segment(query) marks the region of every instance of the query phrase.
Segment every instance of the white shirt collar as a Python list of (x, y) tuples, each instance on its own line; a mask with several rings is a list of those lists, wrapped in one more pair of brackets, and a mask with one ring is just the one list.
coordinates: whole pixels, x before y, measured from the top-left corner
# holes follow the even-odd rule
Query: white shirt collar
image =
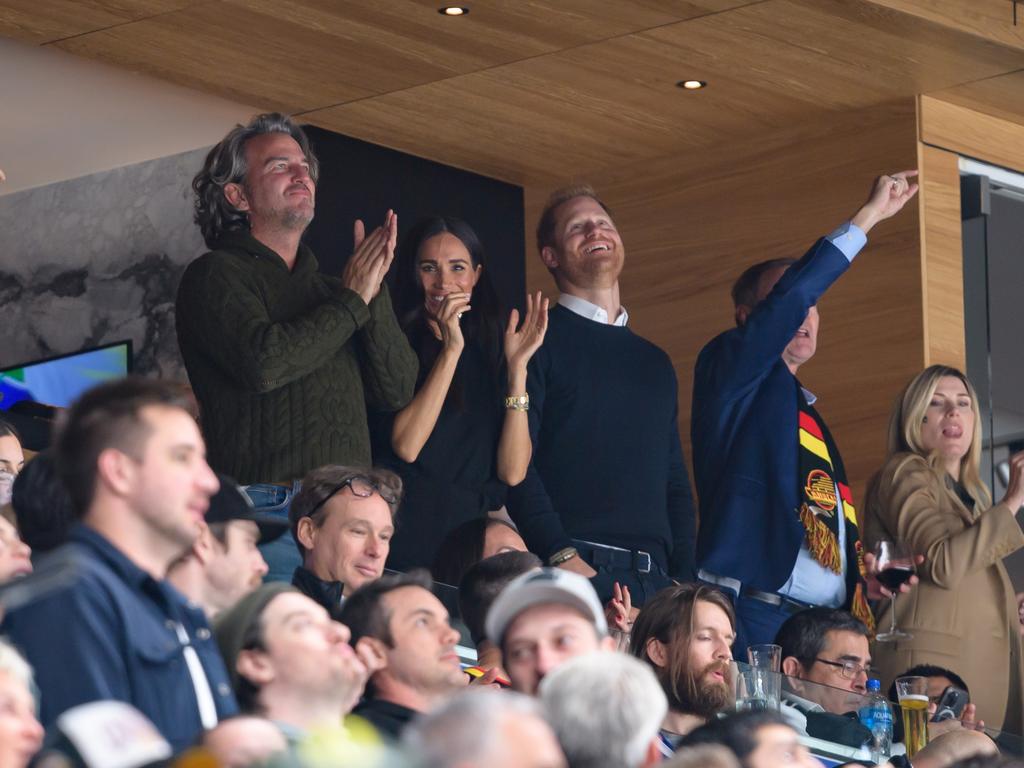
[[(577, 296), (563, 293), (559, 296), (558, 304), (580, 316), (593, 321), (608, 324), (608, 315), (605, 309)], [(612, 325), (626, 327), (628, 320), (628, 313), (624, 307), (620, 307), (619, 313)]]

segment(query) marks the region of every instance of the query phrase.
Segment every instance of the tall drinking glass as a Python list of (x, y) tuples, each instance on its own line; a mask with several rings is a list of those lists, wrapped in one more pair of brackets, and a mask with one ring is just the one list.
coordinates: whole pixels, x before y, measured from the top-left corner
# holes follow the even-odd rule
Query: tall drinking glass
[(906, 748), (907, 757), (911, 758), (928, 743), (928, 709), (929, 701), (927, 693), (927, 678), (919, 676), (907, 676), (896, 679), (897, 694), (902, 714), (904, 730), (904, 741)]
[(892, 592), (891, 622), (889, 631), (878, 633), (875, 639), (881, 642), (892, 642), (911, 639), (912, 635), (896, 628), (896, 599), (901, 585), (909, 581), (915, 572), (915, 559), (911, 550), (904, 542), (897, 540), (881, 540), (875, 545), (874, 552), (876, 559), (877, 577), (879, 582)]

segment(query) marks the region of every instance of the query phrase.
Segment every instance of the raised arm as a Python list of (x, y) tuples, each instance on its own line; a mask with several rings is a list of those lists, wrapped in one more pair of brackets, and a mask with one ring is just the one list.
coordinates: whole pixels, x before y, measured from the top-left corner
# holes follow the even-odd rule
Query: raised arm
[[(538, 291), (535, 296), (526, 295), (527, 307), (522, 327), (517, 330), (519, 315), (515, 308), (511, 311), (504, 339), (504, 348), (507, 372), (508, 397), (517, 397), (527, 394), (527, 364), (543, 341), (547, 328), (548, 300)], [(507, 406), (497, 453), (497, 473), (500, 480), (511, 486), (517, 485), (525, 479), (532, 454), (532, 443), (529, 430), (528, 406), (515, 408)]]

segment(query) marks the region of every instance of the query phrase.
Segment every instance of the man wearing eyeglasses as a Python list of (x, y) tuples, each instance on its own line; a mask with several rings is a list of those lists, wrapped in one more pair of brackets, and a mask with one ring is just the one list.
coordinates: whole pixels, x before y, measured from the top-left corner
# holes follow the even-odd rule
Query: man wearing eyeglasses
[(846, 717), (847, 713), (854, 712), (862, 705), (868, 678), (872, 674), (867, 626), (844, 610), (818, 607), (796, 613), (784, 622), (774, 641), (781, 647), (782, 671), (788, 678), (784, 684), (785, 713), (810, 736), (859, 747), (872, 737), (870, 732), (854, 718)]
[(302, 480), (302, 488), (293, 501), (289, 514), (291, 529), (302, 558), (302, 564), (293, 575), (293, 584), (335, 616), (344, 598), (363, 585), (380, 578), (388, 555), (402, 486), (400, 478), (390, 471), (330, 465), (312, 471)]

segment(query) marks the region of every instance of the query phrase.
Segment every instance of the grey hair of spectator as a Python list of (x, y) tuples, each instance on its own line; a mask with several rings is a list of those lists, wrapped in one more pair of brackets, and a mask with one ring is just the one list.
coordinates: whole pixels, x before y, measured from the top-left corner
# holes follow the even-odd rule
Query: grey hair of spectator
[(267, 113), (254, 116), (246, 126), (238, 124), (208, 153), (202, 169), (194, 178), (192, 184), (195, 195), (195, 220), (208, 247), (213, 248), (227, 231), (249, 231), (250, 227), (247, 214), (231, 205), (224, 194), (227, 184), (244, 184), (248, 169), (245, 150), (246, 143), (256, 136), (275, 133), (289, 134), (298, 144), (309, 165), (309, 174), (314, 183), (318, 180), (319, 165), (305, 132), (288, 116), (278, 113)]
[(417, 719), (403, 732), (402, 745), (417, 768), (448, 768), (465, 765), (489, 765), (497, 762), (497, 755), (509, 747), (501, 738), (501, 720), (510, 717), (518, 719), (531, 716), (544, 720), (544, 713), (540, 704), (534, 699), (515, 692), (482, 689), (467, 691), (452, 698), (440, 707)]
[(577, 657), (566, 662), (545, 676), (540, 684), (538, 694), (572, 768), (636, 768), (642, 764), (668, 710), (667, 698), (650, 666), (627, 654), (616, 652), (598, 652)]
[(660, 768), (740, 768), (739, 762), (730, 750), (724, 746), (713, 744), (701, 744), (677, 751), (672, 758), (661, 764)]
[(31, 667), (14, 646), (0, 636), (0, 673), (7, 674), (23, 684), (29, 690), (33, 690), (33, 673)]

